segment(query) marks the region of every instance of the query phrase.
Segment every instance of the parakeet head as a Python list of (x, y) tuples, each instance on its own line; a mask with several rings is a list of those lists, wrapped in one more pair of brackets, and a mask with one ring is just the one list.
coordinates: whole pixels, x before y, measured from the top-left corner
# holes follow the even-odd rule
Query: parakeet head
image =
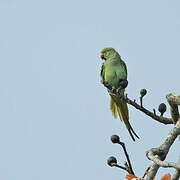
[(104, 59), (105, 60), (109, 58), (115, 56), (113, 55), (118, 54), (115, 50), (114, 48), (110, 47), (106, 47), (104, 48), (103, 48), (100, 55), (101, 59)]

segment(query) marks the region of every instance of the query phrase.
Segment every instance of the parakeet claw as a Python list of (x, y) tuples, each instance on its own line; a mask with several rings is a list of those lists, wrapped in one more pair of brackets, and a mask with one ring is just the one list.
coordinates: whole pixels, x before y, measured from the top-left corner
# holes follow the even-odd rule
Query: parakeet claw
[(103, 85), (108, 86), (109, 85), (108, 82), (107, 82), (102, 79), (101, 82)]
[(105, 86), (108, 87), (109, 85), (109, 83), (105, 81), (104, 82)]
[(120, 91), (124, 88), (120, 87), (116, 89), (116, 93), (118, 94), (122, 93)]
[(101, 80), (101, 82), (104, 86), (110, 90), (112, 90), (112, 86), (110, 85), (109, 84), (107, 81)]
[(112, 87), (112, 91), (111, 89), (112, 93), (116, 93), (116, 88), (114, 87)]
[(103, 85), (104, 84), (104, 80), (103, 79), (100, 81)]

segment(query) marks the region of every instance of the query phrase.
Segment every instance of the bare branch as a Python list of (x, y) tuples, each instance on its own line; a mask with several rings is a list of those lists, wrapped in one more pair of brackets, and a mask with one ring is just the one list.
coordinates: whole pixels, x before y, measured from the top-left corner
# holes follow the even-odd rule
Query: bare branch
[[(172, 178), (172, 180), (179, 180), (180, 176), (180, 170), (178, 170), (176, 169), (174, 174)], [(180, 165), (180, 157), (179, 155), (179, 160), (178, 164)]]
[(180, 170), (180, 165), (177, 164), (172, 162), (161, 161), (157, 155), (155, 157), (152, 151), (151, 150), (148, 154), (148, 158), (150, 159), (158, 165), (165, 168), (174, 168), (178, 170)]
[(151, 180), (156, 174), (160, 166), (164, 167), (168, 165), (168, 166), (173, 167), (179, 170), (180, 166), (174, 163), (167, 163), (163, 164), (162, 161), (164, 161), (168, 153), (171, 146), (174, 142), (178, 135), (180, 135), (180, 120), (179, 120), (174, 127), (170, 132), (164, 142), (160, 147), (156, 148), (152, 148), (151, 150), (147, 151), (146, 155), (148, 158), (149, 159), (153, 161), (153, 162), (150, 169), (150, 173), (148, 175), (146, 180)]
[[(153, 148), (148, 151), (147, 151), (146, 155), (148, 159), (152, 160), (152, 164), (150, 165), (149, 172), (147, 176), (146, 180), (152, 180), (155, 176), (157, 172), (160, 167), (169, 168), (173, 168), (176, 170), (172, 179), (174, 180), (178, 180), (180, 176), (180, 160), (179, 158), (179, 163), (169, 162), (164, 161), (168, 153), (170, 148), (174, 142), (176, 138), (180, 135), (180, 116), (178, 108), (178, 105), (180, 105), (180, 95), (172, 94), (167, 94), (166, 97), (168, 102), (170, 106), (170, 110), (172, 118), (167, 118), (162, 116), (166, 108), (166, 107), (163, 102), (159, 105), (159, 109), (157, 109), (161, 112), (161, 116), (157, 116), (155, 108), (152, 112), (147, 109), (143, 107), (143, 97), (148, 92), (144, 89), (141, 90), (140, 104), (136, 103), (136, 100), (132, 100), (128, 98), (127, 94), (121, 94), (120, 91), (123, 86), (116, 89), (112, 87), (106, 82), (102, 81), (102, 84), (107, 88), (110, 95), (122, 99), (137, 109), (149, 116), (153, 119), (161, 123), (166, 124), (173, 124), (175, 125), (173, 129), (170, 132), (162, 145), (157, 148)], [(125, 164), (125, 169), (129, 169), (128, 170), (133, 172), (131, 165), (128, 158), (129, 158), (127, 154), (126, 156), (128, 161), (129, 162)], [(123, 149), (125, 148), (124, 143), (123, 143), (119, 141), (119, 144), (122, 145)], [(124, 150), (124, 151), (126, 155), (126, 150)]]
[(130, 159), (125, 146), (125, 143), (124, 143), (120, 141), (119, 143), (122, 147), (125, 155), (128, 162), (128, 166), (131, 172), (131, 174), (135, 175), (134, 174), (133, 170)]
[(121, 145), (122, 147), (127, 160), (128, 161), (124, 163), (124, 164), (127, 170), (128, 168), (129, 172), (129, 173), (134, 175), (133, 169), (131, 163), (129, 156), (126, 149), (125, 143), (120, 141), (120, 139), (118, 135), (112, 135), (111, 138), (112, 143)]
[(174, 105), (180, 105), (180, 95), (174, 94), (175, 93), (170, 93), (166, 95), (166, 97), (169, 103), (173, 104)]
[(171, 94), (167, 94), (166, 97), (167, 100), (170, 106), (170, 112), (174, 123), (175, 125), (179, 117), (179, 114), (178, 105), (180, 105), (180, 95), (169, 93)]
[(113, 167), (117, 167), (126, 171), (129, 173), (130, 173), (129, 169), (126, 167), (122, 167), (124, 166), (119, 165), (116, 163), (112, 163), (111, 166)]
[(161, 116), (156, 115), (155, 111), (153, 109), (153, 112), (150, 111), (143, 107), (142, 104), (140, 106), (138, 103), (137, 104), (135, 100), (132, 100), (127, 97), (127, 93), (126, 95), (121, 95), (123, 94), (118, 93), (118, 91), (110, 86), (107, 82), (103, 81), (100, 82), (103, 84), (107, 89), (108, 87), (108, 91), (110, 95), (114, 96), (118, 96), (119, 98), (123, 98), (127, 103), (131, 105), (137, 109), (141, 111), (152, 118), (153, 119), (161, 123), (166, 124), (173, 124), (173, 123), (172, 119), (163, 117)]
[(156, 111), (157, 110), (153, 109), (154, 115), (156, 115)]
[[(127, 162), (125, 160), (124, 164), (126, 168), (127, 170), (128, 168), (128, 173), (129, 171), (131, 175), (133, 173), (134, 173), (130, 167), (129, 166)], [(134, 175), (135, 174), (133, 174), (133, 175)]]
[(142, 178), (146, 178), (145, 177), (147, 174), (150, 168), (151, 167), (148, 167), (145, 172)]
[(136, 108), (137, 109), (141, 111), (155, 120), (161, 123), (166, 124), (170, 124), (174, 123), (172, 121), (172, 119), (167, 118), (160, 116), (156, 115), (155, 111), (153, 109), (153, 112), (150, 111), (143, 107), (142, 107), (138, 104), (127, 97), (124, 97), (125, 101), (129, 104)]

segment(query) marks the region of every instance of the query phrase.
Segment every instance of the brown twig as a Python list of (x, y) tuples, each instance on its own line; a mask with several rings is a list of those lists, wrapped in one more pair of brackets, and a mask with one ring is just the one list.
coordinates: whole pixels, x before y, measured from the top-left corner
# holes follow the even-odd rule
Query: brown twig
[(148, 167), (145, 172), (142, 178), (146, 178), (145, 177), (147, 174), (150, 168), (151, 167)]
[[(125, 168), (128, 170), (129, 174), (133, 174), (134, 176), (134, 173), (130, 160), (129, 156), (126, 149), (125, 143), (120, 141), (120, 139), (118, 135), (112, 135), (111, 138), (112, 143), (121, 145), (122, 147), (127, 160), (127, 162), (124, 162)], [(117, 160), (113, 158), (116, 163), (117, 163)]]
[(154, 114), (154, 112), (152, 112), (143, 107), (140, 106), (140, 105), (133, 101), (128, 98), (124, 98), (128, 104), (132, 105), (132, 106), (141, 111), (155, 120), (161, 123), (166, 124), (173, 124), (172, 119), (163, 117), (161, 116), (157, 116), (159, 115)]
[(143, 107), (143, 97), (141, 95), (140, 100), (140, 106)]
[(129, 170), (130, 168), (130, 173), (134, 175), (134, 172), (131, 164), (130, 159), (125, 146), (125, 143), (124, 143), (120, 141), (119, 142), (119, 143), (122, 147), (125, 155), (128, 162)]
[(129, 173), (130, 173), (129, 169), (120, 165), (119, 165), (116, 163), (112, 163), (111, 166), (114, 167), (112, 166), (117, 167), (126, 171)]
[(154, 115), (156, 115), (156, 111), (157, 110), (153, 109)]

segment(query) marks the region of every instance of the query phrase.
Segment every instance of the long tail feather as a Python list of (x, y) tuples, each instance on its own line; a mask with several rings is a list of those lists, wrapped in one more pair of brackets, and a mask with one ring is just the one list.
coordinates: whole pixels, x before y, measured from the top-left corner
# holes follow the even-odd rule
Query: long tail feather
[(135, 132), (130, 123), (130, 129), (137, 138), (139, 139), (139, 137)]
[(116, 104), (112, 98), (111, 97), (110, 104), (110, 108), (114, 117), (117, 118), (117, 108)]
[(128, 129), (128, 131), (133, 141), (135, 141), (135, 139), (130, 129)]
[(127, 128), (130, 135), (133, 141), (135, 141), (134, 135), (138, 138), (139, 138), (138, 136), (133, 129), (130, 123), (129, 122), (129, 114), (127, 104), (126, 102), (122, 100), (117, 102), (117, 104), (115, 101), (113, 97), (111, 95), (111, 101), (110, 106), (112, 113), (115, 118), (117, 118), (117, 114), (119, 115), (120, 119), (121, 120), (125, 123), (126, 127)]

